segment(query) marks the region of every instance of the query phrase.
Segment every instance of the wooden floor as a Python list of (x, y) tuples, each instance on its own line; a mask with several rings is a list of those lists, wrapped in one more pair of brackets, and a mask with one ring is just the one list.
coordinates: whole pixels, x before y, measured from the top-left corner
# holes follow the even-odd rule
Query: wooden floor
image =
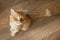
[[(32, 16), (34, 20), (32, 22), (30, 29), (27, 31), (21, 31), (14, 37), (13, 38), (10, 34), (10, 29), (9, 31), (10, 25), (9, 27), (9, 22), (10, 8), (12, 7), (8, 8), (0, 12), (0, 40), (60, 40), (60, 14), (54, 15), (49, 17), (45, 16), (47, 17), (41, 17), (34, 19), (33, 15), (30, 16)], [(32, 4), (35, 2), (31, 2), (33, 3), (28, 6), (27, 5), (29, 4), (25, 5), (24, 5), (23, 9), (25, 6), (25, 10), (27, 8), (28, 10), (33, 10), (34, 8)], [(49, 1), (41, 1), (39, 2), (38, 0), (39, 4), (41, 2), (41, 6), (46, 3), (46, 4), (53, 1), (53, 0)], [(34, 4), (34, 6), (36, 5), (38, 4)], [(16, 4), (15, 8), (17, 6)], [(37, 8), (37, 7), (38, 6), (34, 7)], [(18, 5), (20, 5), (19, 3)], [(23, 2), (23, 4), (24, 4), (24, 3)], [(14, 6), (13, 5), (13, 7), (14, 7)], [(30, 8), (31, 8), (32, 9), (30, 9)], [(31, 12), (31, 14), (32, 14), (32, 13)]]
[[(60, 30), (60, 15), (51, 16), (51, 17), (42, 17), (42, 18), (40, 18), (32, 22), (31, 28), (27, 31), (24, 32), (23, 31), (19, 32), (15, 37), (13, 37), (10, 35), (10, 31), (9, 31), (9, 24), (8, 23), (9, 20), (8, 20), (8, 16), (6, 14), (1, 14), (0, 17), (1, 20), (0, 20), (0, 40), (53, 40), (54, 39), (55, 40), (56, 39), (57, 40), (57, 38), (59, 38), (60, 37), (60, 31), (59, 30)], [(50, 39), (50, 38), (52, 38)], [(2, 18), (1, 17), (2, 17)], [(52, 36), (52, 37), (51, 37)], [(59, 40), (60, 40), (60, 39)]]

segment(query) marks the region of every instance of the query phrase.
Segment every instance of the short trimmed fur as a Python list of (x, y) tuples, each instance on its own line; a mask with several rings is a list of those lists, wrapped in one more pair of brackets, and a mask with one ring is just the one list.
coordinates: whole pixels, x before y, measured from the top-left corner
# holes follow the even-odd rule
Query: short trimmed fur
[(13, 9), (11, 9), (10, 22), (9, 21), (10, 27), (11, 35), (13, 36), (17, 35), (15, 34), (21, 30), (25, 31), (29, 29), (31, 23), (31, 19), (29, 15), (28, 14), (24, 14), (24, 10), (22, 11), (16, 11)]

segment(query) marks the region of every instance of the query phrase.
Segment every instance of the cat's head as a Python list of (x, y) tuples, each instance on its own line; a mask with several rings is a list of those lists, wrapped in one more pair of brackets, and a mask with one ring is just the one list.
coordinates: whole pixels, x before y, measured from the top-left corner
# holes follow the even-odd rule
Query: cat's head
[(13, 9), (11, 9), (11, 16), (15, 19), (13, 20), (19, 21), (23, 21), (26, 15), (27, 14), (23, 14), (28, 11), (27, 10), (23, 10), (17, 11)]

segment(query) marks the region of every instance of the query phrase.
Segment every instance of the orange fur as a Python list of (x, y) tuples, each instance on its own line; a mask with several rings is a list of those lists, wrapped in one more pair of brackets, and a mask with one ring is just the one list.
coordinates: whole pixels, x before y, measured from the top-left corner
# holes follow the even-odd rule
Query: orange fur
[(22, 11), (16, 11), (13, 9), (11, 9), (10, 21), (10, 25), (11, 29), (10, 27), (11, 35), (14, 36), (15, 36), (16, 33), (20, 31), (18, 30), (23, 30), (24, 31), (28, 30), (29, 27), (31, 23), (31, 19), (29, 15), (28, 14), (24, 14), (24, 12)]

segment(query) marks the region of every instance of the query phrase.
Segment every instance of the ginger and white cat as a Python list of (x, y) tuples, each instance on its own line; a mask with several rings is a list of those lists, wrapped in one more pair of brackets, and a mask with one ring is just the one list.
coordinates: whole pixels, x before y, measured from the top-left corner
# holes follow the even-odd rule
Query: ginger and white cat
[(16, 11), (13, 9), (11, 9), (10, 22), (9, 22), (11, 34), (11, 36), (15, 36), (17, 32), (19, 32), (21, 30), (25, 31), (29, 29), (27, 28), (29, 28), (31, 23), (31, 19), (29, 15), (28, 14), (24, 14), (24, 12), (25, 10), (20, 11)]
[[(29, 29), (27, 28), (29, 28), (31, 23), (31, 19), (29, 15), (24, 13), (27, 11), (25, 10), (23, 10), (17, 11), (13, 9), (11, 9), (10, 22), (9, 21), (10, 26), (11, 36), (15, 36), (17, 32), (19, 32), (21, 30), (25, 31)], [(46, 14), (42, 16), (51, 16), (51, 11), (48, 9), (46, 9)]]

